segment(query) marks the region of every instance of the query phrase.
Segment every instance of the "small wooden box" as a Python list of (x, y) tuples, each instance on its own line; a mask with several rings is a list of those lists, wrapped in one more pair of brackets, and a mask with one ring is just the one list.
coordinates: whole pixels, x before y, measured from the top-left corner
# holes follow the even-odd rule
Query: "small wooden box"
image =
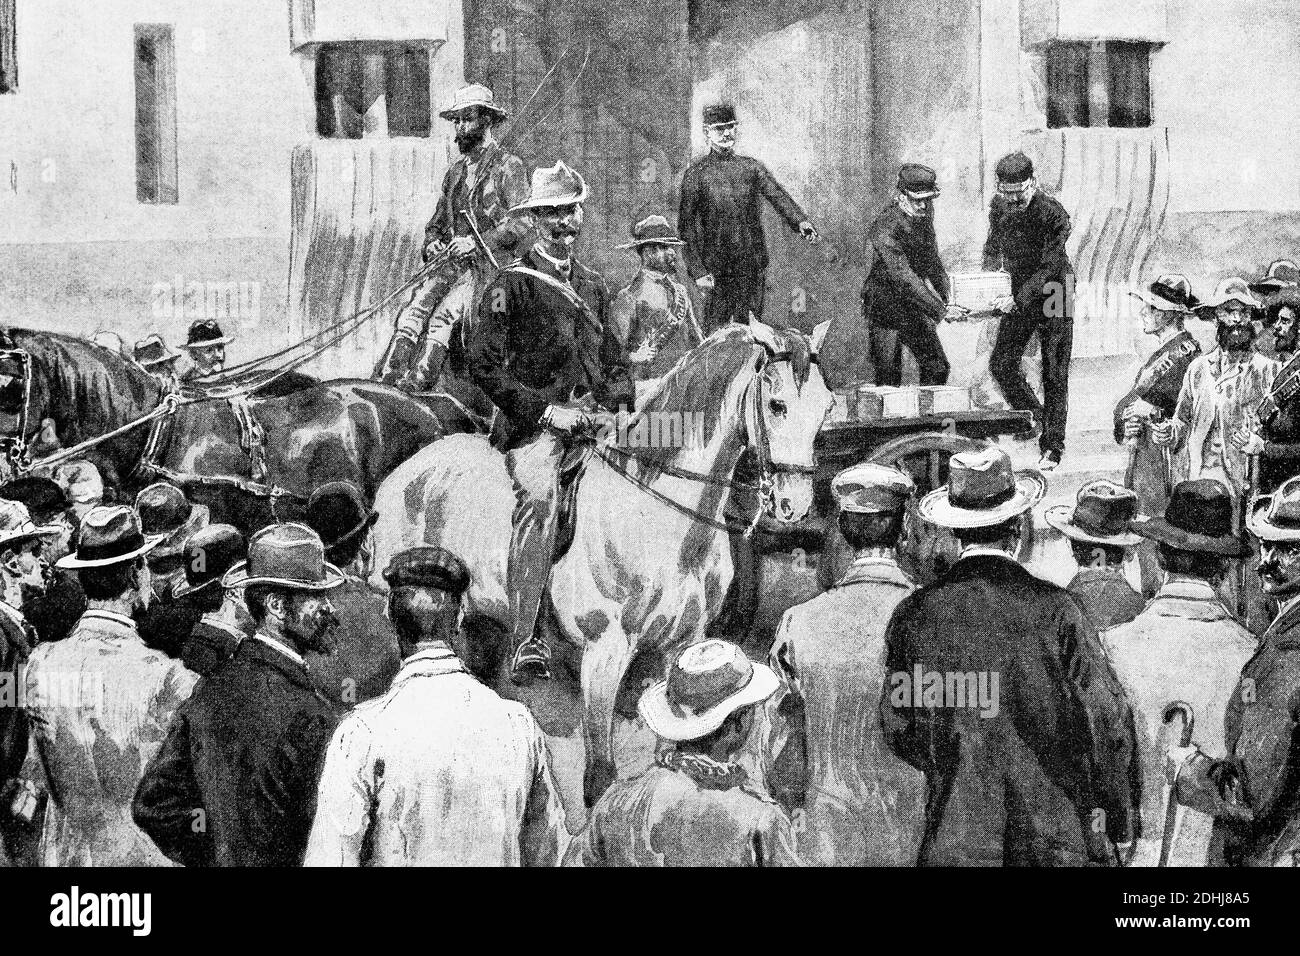
[(966, 309), (974, 316), (994, 314), (992, 306), (994, 301), (1012, 294), (1010, 274), (999, 271), (994, 272), (959, 273), (950, 274), (950, 303)]
[(920, 390), (920, 415), (938, 415), (971, 410), (971, 400), (969, 387), (945, 386), (922, 386)]
[(921, 395), (919, 387), (911, 386), (907, 387), (888, 388), (883, 397), (883, 418), (898, 418), (915, 417), (920, 415), (920, 401)]

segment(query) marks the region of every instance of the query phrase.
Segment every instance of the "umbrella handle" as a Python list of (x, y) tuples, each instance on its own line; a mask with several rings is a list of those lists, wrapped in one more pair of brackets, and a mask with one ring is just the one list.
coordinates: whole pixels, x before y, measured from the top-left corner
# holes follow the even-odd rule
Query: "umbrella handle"
[(1162, 711), (1162, 720), (1164, 724), (1169, 724), (1176, 715), (1181, 715), (1183, 719), (1183, 725), (1179, 740), (1180, 747), (1186, 747), (1191, 745), (1194, 727), (1194, 712), (1192, 706), (1185, 701), (1175, 700), (1167, 704)]

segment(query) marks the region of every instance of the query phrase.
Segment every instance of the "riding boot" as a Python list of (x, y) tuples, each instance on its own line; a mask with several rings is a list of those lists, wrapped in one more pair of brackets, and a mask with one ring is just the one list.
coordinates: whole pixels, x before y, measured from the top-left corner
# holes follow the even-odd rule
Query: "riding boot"
[(531, 446), (517, 450), (511, 456), (517, 466), (513, 472), (519, 490), (507, 567), (507, 584), (515, 649), (511, 663), (511, 678), (517, 685), (550, 678), (551, 649), (536, 633), (539, 614), (549, 583), (555, 544), (558, 495), (558, 464), (565, 447), (553, 438), (549, 449)]
[(387, 385), (395, 385), (409, 372), (415, 353), (415, 343), (404, 335), (395, 335), (390, 347), (390, 355), (386, 366), (380, 378), (381, 383)]
[(409, 377), (414, 391), (428, 391), (436, 388), (448, 352), (448, 348), (430, 337), (423, 356)]

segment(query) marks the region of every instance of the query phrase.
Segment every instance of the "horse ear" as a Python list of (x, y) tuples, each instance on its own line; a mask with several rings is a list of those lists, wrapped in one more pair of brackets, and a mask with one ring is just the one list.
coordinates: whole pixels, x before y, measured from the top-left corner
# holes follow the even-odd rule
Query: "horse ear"
[(776, 330), (758, 319), (750, 311), (748, 325), (755, 342), (760, 345), (770, 354), (775, 354), (783, 350)]

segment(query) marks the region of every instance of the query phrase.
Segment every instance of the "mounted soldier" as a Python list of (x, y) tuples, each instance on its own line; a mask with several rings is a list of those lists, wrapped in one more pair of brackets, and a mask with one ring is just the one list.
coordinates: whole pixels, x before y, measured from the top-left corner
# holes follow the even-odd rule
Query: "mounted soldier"
[(516, 648), (511, 676), (549, 678), (550, 648), (533, 634), (554, 556), (557, 505), (580, 468), (585, 452), (572, 438), (594, 429), (594, 412), (634, 405), (628, 356), (608, 317), (609, 293), (602, 276), (570, 255), (582, 227), (587, 187), (581, 176), (560, 161), (553, 167), (534, 170), (529, 197), (510, 211), (530, 214), (535, 219), (542, 238), (496, 276), (484, 291), (467, 345), (471, 376), (503, 413), (505, 433), (500, 444), (511, 450), (506, 461), (518, 495), (507, 575)]
[(462, 155), (445, 174), (438, 206), (425, 231), (424, 263), (440, 262), (415, 288), (397, 318), (394, 333), (376, 376), (381, 382), (414, 391), (424, 391), (436, 384), (452, 341), (454, 329), (471, 316), (478, 292), (500, 266), (509, 261), (528, 229), (522, 221), (508, 216), (510, 209), (525, 199), (528, 185), (523, 163), (494, 140), (493, 128), (507, 117), (507, 111), (494, 103), (491, 89), (475, 83), (458, 91), (451, 105), (438, 115), (455, 125), (455, 141)]

